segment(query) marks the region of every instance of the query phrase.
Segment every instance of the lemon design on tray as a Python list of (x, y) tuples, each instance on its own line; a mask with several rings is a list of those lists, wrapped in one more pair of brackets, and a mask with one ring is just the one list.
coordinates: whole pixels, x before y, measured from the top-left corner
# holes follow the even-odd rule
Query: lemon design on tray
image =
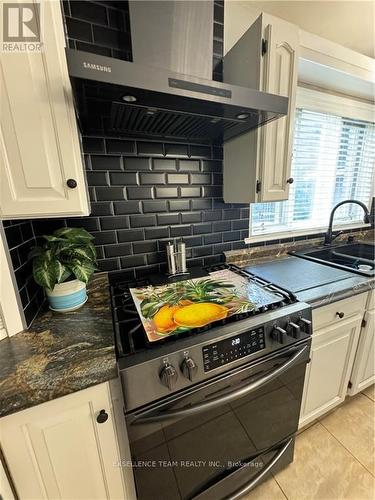
[(159, 332), (165, 333), (173, 331), (177, 326), (173, 319), (174, 313), (179, 309), (178, 305), (173, 306), (165, 305), (160, 308), (158, 312), (154, 315), (153, 320), (156, 327)]
[(212, 322), (226, 318), (228, 314), (228, 309), (222, 305), (206, 302), (196, 303), (177, 308), (173, 315), (173, 321), (179, 326), (191, 328), (200, 327), (204, 326)]

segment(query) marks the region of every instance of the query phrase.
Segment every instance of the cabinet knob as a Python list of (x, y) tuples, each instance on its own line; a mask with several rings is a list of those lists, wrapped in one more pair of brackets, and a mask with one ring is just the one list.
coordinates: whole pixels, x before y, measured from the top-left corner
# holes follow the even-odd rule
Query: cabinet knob
[(294, 181), (295, 180), (291, 177), (286, 180), (286, 181), (288, 184), (292, 184)]
[(341, 319), (345, 316), (344, 312), (336, 312), (336, 316), (337, 316)]
[(69, 188), (73, 189), (77, 187), (77, 181), (74, 179), (68, 179), (66, 183)]
[(96, 419), (99, 424), (106, 422), (108, 418), (108, 415), (104, 409), (101, 409)]

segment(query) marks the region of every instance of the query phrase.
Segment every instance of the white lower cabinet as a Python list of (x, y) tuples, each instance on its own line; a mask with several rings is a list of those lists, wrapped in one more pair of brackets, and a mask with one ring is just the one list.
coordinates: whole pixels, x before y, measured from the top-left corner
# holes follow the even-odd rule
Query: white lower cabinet
[(15, 500), (11, 486), (6, 473), (3, 465), (0, 458), (0, 499), (5, 500)]
[[(350, 395), (354, 395), (369, 386), (375, 383), (375, 309), (367, 310), (363, 322), (354, 364), (350, 378), (350, 383), (348, 392)], [(372, 296), (369, 300), (369, 307), (373, 306), (372, 302), (375, 292), (372, 292)]]
[[(313, 310), (313, 332), (311, 354), (311, 362), (307, 365), (299, 426), (302, 427), (314, 420), (344, 401), (347, 394), (348, 385), (358, 344), (367, 295), (362, 294), (351, 299), (342, 300), (330, 305)], [(338, 315), (344, 313), (343, 319)], [(314, 329), (316, 324), (318, 328)]]
[[(0, 441), (19, 499), (91, 499), (131, 499), (126, 494), (126, 488), (121, 468), (119, 464), (121, 459), (109, 384), (104, 383), (5, 417), (0, 420)], [(106, 421), (99, 423), (97, 418), (102, 409), (108, 416)]]

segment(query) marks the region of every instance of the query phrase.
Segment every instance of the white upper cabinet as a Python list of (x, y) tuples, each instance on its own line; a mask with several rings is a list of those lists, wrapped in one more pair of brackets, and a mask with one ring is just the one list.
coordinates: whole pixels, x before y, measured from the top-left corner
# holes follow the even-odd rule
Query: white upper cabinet
[[(89, 215), (89, 206), (82, 157), (70, 83), (66, 63), (63, 24), (60, 2), (41, 2), (41, 38), (44, 46), (40, 52), (1, 52), (0, 95), (1, 112), (0, 159), (1, 188), (0, 195), (0, 217), (5, 218), (19, 218), (70, 215)], [(69, 179), (73, 180), (76, 187), (70, 188), (67, 183)]]
[(299, 28), (293, 24), (263, 13), (243, 35), (233, 48), (224, 57), (224, 81), (230, 83), (284, 96), (289, 98), (288, 115), (278, 119), (224, 144), (224, 201), (234, 203), (242, 203), (280, 201), (288, 199), (290, 182), (294, 182), (290, 177), (292, 155), (296, 92), (299, 42)]

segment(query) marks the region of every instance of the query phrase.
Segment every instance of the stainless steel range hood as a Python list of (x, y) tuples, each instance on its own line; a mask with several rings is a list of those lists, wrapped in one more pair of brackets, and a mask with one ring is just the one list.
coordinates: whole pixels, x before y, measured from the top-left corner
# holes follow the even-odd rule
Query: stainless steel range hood
[(129, 2), (132, 33), (132, 47), (134, 63), (71, 49), (66, 50), (69, 73), (75, 90), (78, 112), (84, 131), (103, 131), (119, 135), (211, 142), (220, 142), (237, 136), (287, 113), (288, 99), (247, 88), (215, 81), (207, 78), (212, 75), (212, 56), (213, 1), (155, 1)]

